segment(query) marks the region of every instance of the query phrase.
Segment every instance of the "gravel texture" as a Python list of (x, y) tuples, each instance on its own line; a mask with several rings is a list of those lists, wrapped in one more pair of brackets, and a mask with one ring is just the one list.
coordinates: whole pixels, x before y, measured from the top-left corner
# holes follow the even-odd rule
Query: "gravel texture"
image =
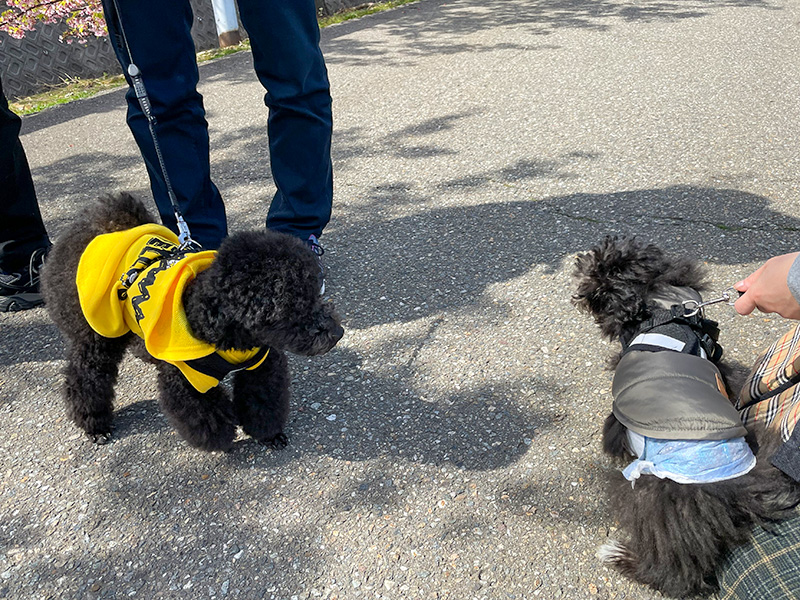
[[(426, 0), (328, 29), (321, 33), (334, 95), (336, 201), (333, 220), (324, 235), (329, 291), (345, 318), (347, 334), (336, 349), (324, 357), (292, 360), (294, 383), (288, 448), (272, 452), (243, 437), (227, 455), (194, 452), (173, 432), (157, 408), (154, 370), (128, 357), (121, 373), (115, 439), (109, 446), (93, 446), (65, 419), (60, 396), (64, 346), (44, 310), (0, 316), (0, 599), (238, 598), (648, 599), (660, 597), (599, 565), (593, 553), (615, 530), (604, 495), (604, 478), (614, 467), (599, 451), (600, 426), (610, 406), (609, 344), (600, 340), (593, 322), (570, 306), (573, 257), (609, 233), (633, 233), (706, 262), (712, 291), (721, 291), (773, 255), (798, 249), (800, 158), (800, 6), (791, 1)], [(99, 193), (128, 188), (149, 200), (145, 171), (124, 121), (124, 92), (120, 90), (25, 118), (22, 137), (53, 238)], [(227, 202), (231, 230), (262, 227), (271, 186), (263, 93), (252, 72), (250, 55), (243, 52), (200, 67), (213, 147), (212, 172)], [(721, 305), (708, 311), (722, 326), (722, 342), (730, 357), (745, 364), (788, 324), (772, 316), (739, 317)]]

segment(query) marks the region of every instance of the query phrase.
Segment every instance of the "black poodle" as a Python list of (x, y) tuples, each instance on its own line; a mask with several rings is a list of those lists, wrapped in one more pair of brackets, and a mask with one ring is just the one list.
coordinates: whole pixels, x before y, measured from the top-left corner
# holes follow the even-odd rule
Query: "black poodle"
[[(50, 315), (66, 338), (68, 353), (65, 390), (67, 414), (95, 443), (107, 443), (112, 433), (114, 386), (125, 349), (157, 365), (161, 409), (188, 444), (206, 451), (230, 450), (238, 426), (260, 443), (282, 448), (288, 441), (283, 429), (288, 416), (290, 379), (285, 351), (308, 356), (326, 353), (345, 333), (332, 304), (321, 301), (318, 261), (302, 241), (288, 235), (267, 231), (237, 233), (224, 240), (217, 253), (187, 252), (176, 246), (173, 233), (157, 225), (142, 203), (126, 192), (101, 198), (79, 221), (69, 228), (51, 250), (42, 275), (42, 289)], [(165, 301), (154, 297), (165, 273), (182, 273), (180, 265), (199, 265), (169, 284), (175, 296)], [(128, 236), (132, 232), (145, 232), (145, 247), (125, 252), (117, 240), (105, 234)], [(217, 382), (233, 370), (233, 399)], [(116, 253), (123, 270), (122, 279), (108, 267)], [(191, 350), (190, 356), (182, 357), (168, 345), (175, 343)], [(153, 353), (172, 360), (155, 360)]]
[(799, 487), (768, 462), (781, 440), (762, 437), (758, 440), (742, 426), (738, 413), (729, 401), (730, 381), (737, 371), (719, 362), (722, 352), (717, 342), (718, 328), (698, 310), (703, 282), (703, 271), (693, 259), (667, 257), (659, 248), (635, 238), (608, 237), (589, 252), (577, 257), (575, 272), (577, 290), (572, 302), (593, 316), (605, 338), (621, 341), (622, 351), (612, 359), (614, 407), (603, 428), (603, 451), (626, 462), (629, 468), (613, 474), (609, 487), (611, 509), (626, 539), (607, 543), (597, 556), (634, 579), (674, 597), (708, 595), (717, 588), (715, 572), (725, 552), (747, 540), (754, 525), (786, 518), (800, 499)]

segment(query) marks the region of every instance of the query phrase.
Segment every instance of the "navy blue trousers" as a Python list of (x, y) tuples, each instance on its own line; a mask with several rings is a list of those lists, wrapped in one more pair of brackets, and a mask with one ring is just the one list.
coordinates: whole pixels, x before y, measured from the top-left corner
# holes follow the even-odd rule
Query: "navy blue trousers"
[[(330, 218), (332, 202), (332, 170), (330, 153), (332, 129), (331, 100), (327, 73), (320, 47), (314, 0), (238, 0), (241, 20), (250, 37), (255, 73), (266, 90), (265, 103), (269, 109), (268, 129), (271, 169), (277, 189), (267, 214), (266, 227), (304, 238), (312, 234), (319, 236)], [(130, 56), (120, 33), (120, 21), (134, 62), (140, 69), (157, 121), (156, 129), (169, 178), (194, 239), (208, 249), (216, 248), (228, 232), (223, 201), (210, 176), (208, 128), (201, 95), (196, 90), (199, 75), (190, 31), (193, 18), (189, 0), (116, 0), (121, 14), (117, 15), (113, 0), (102, 0), (111, 39), (126, 77)], [(128, 106), (127, 122), (142, 153), (149, 176), (152, 192), (164, 224), (175, 230), (175, 219), (144, 114), (131, 88), (127, 94)], [(232, 98), (230, 110), (235, 111), (236, 98)]]
[(0, 270), (10, 274), (28, 266), (31, 255), (37, 249), (49, 247), (50, 243), (40, 212), (31, 175), (25, 154), (19, 138), (21, 119), (10, 110), (0, 82)]

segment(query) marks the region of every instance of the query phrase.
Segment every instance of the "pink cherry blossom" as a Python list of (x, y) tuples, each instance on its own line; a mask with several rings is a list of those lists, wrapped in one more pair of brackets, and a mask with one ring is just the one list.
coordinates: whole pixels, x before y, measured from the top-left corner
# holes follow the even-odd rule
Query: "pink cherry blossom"
[(106, 36), (107, 32), (100, 0), (5, 0), (8, 8), (0, 14), (0, 31), (6, 31), (12, 38), (23, 39), (27, 31), (31, 31), (40, 23), (65, 23), (66, 29), (61, 35), (61, 39), (71, 43), (74, 39), (81, 43), (91, 36)]

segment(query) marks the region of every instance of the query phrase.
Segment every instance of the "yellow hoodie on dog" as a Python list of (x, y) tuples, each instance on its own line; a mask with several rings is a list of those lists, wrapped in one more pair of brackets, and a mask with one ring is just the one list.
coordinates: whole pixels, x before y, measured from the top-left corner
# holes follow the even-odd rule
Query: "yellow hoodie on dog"
[(100, 235), (92, 240), (80, 258), (76, 279), (81, 309), (88, 323), (99, 335), (110, 338), (119, 337), (131, 331), (143, 339), (150, 355), (178, 367), (191, 385), (203, 394), (214, 386), (230, 371), (260, 367), (269, 349), (231, 350), (217, 350), (213, 345), (192, 336), (183, 306), (182, 297), (187, 285), (202, 271), (209, 267), (215, 258), (216, 251), (195, 252), (180, 248), (177, 236), (167, 228), (156, 224), (145, 224), (132, 229)]

